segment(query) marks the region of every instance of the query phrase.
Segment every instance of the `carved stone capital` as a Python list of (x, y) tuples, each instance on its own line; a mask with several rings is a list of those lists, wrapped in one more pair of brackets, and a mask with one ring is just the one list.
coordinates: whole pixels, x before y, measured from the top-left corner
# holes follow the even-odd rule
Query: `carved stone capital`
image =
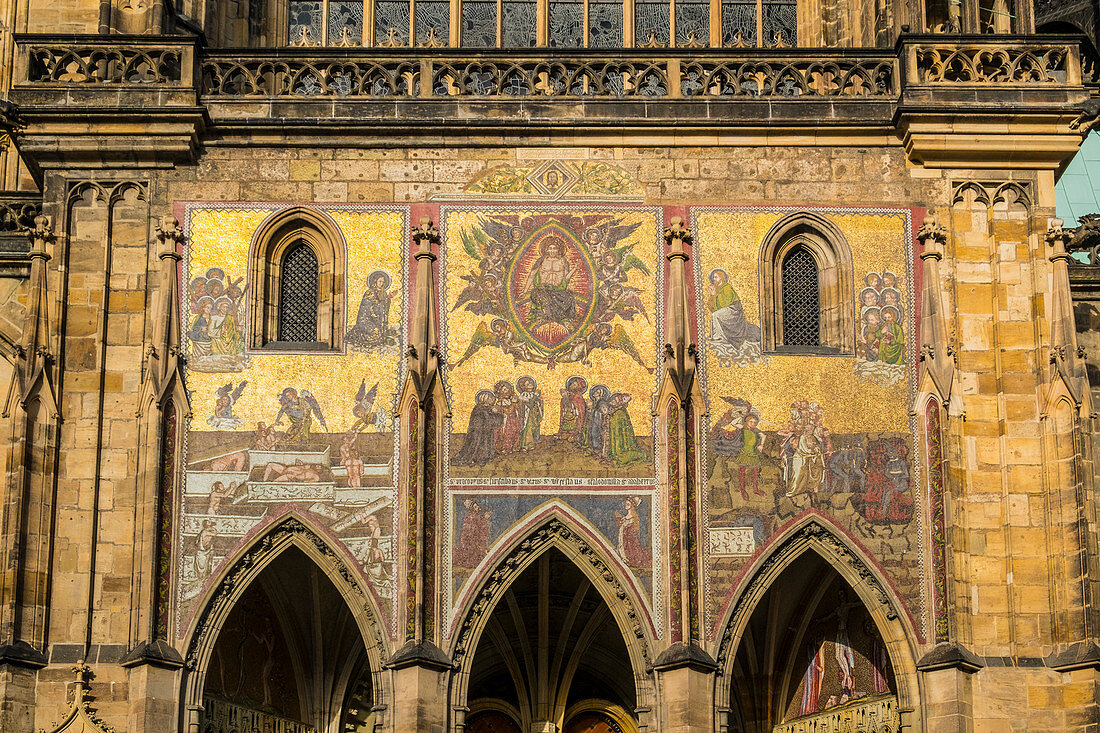
[(671, 249), (667, 255), (668, 260), (677, 259), (687, 260), (687, 256), (683, 248), (685, 244), (689, 247), (692, 243), (692, 236), (689, 230), (684, 227), (684, 223), (681, 217), (671, 217), (670, 226), (665, 229), (663, 234), (666, 244)]
[(157, 256), (162, 259), (181, 259), (177, 249), (185, 240), (184, 233), (179, 221), (172, 215), (162, 216), (155, 228), (156, 235), (160, 244), (160, 251)]
[(46, 245), (53, 242), (55, 238), (52, 223), (52, 218), (46, 215), (40, 214), (34, 218), (33, 225), (27, 229), (27, 235), (31, 245), (30, 257), (34, 258), (36, 257), (48, 260), (49, 256), (45, 249)]
[(434, 225), (430, 217), (425, 216), (421, 218), (419, 227), (413, 227), (412, 234), (413, 240), (418, 244), (418, 250), (415, 255), (416, 259), (427, 258), (434, 261), (436, 257), (432, 250), (432, 245), (438, 244), (440, 238), (439, 231)]
[(916, 235), (922, 246), (923, 250), (921, 255), (921, 259), (943, 259), (943, 248), (946, 242), (946, 230), (938, 221), (934, 214), (929, 213), (924, 220)]
[(1061, 218), (1052, 218), (1049, 223), (1048, 229), (1045, 235), (1045, 242), (1052, 247), (1052, 251), (1049, 257), (1052, 261), (1063, 260), (1067, 261), (1071, 259), (1067, 247), (1070, 237), (1070, 233), (1063, 228), (1064, 222)]

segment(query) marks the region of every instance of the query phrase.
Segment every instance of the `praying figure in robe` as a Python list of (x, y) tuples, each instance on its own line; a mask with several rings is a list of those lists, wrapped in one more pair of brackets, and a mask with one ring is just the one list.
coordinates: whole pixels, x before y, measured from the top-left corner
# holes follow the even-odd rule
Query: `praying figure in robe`
[(365, 350), (382, 347), (396, 343), (391, 332), (389, 321), (390, 313), (395, 292), (390, 292), (391, 279), (388, 273), (379, 270), (371, 273), (368, 279), (368, 287), (361, 300), (355, 325), (347, 332), (345, 339), (348, 345), (354, 348)]
[(616, 511), (615, 515), (618, 525), (618, 539), (616, 549), (621, 558), (628, 567), (648, 567), (651, 561), (650, 553), (642, 547), (640, 540), (641, 524), (637, 508), (641, 502), (640, 498), (631, 496), (624, 500), (623, 511)]
[(489, 390), (480, 390), (475, 397), (475, 404), (472, 409), (463, 445), (452, 459), (452, 464), (462, 466), (483, 466), (497, 457), (496, 442), (497, 431), (505, 420), (500, 414), (494, 411), (495, 393)]
[(638, 443), (627, 407), (631, 399), (629, 395), (622, 393), (615, 393), (611, 398), (606, 420), (608, 426), (604, 443), (604, 456), (615, 465), (621, 467), (648, 460), (649, 456), (642, 446)]
[(744, 342), (760, 342), (761, 338), (760, 328), (748, 322), (745, 316), (743, 306), (737, 293), (729, 282), (728, 274), (723, 269), (715, 269), (710, 273), (709, 280), (708, 307), (711, 313), (711, 331), (710, 340), (717, 344), (740, 348)]
[(587, 407), (584, 397), (584, 393), (587, 388), (587, 382), (582, 376), (569, 377), (565, 384), (565, 388), (561, 390), (559, 429), (557, 436), (559, 440), (569, 441), (578, 444), (584, 444), (583, 430), (585, 423)]
[(875, 338), (878, 343), (878, 361), (889, 364), (903, 364), (905, 357), (905, 346), (904, 333), (898, 321), (898, 310), (890, 305), (881, 309), (882, 321), (875, 333)]
[(488, 552), (490, 523), (492, 515), (491, 509), (483, 507), (473, 498), (465, 498), (462, 503), (466, 511), (462, 521), (457, 545), (452, 556), (454, 566), (462, 568), (475, 568)]
[(521, 408), (520, 401), (512, 384), (506, 380), (501, 380), (494, 385), (495, 399), (493, 410), (502, 416), (503, 420), (497, 430), (496, 443), (496, 449), (498, 454), (502, 455), (514, 452), (519, 446), (521, 431)]
[(610, 391), (605, 385), (597, 385), (592, 387), (589, 393), (590, 402), (586, 411), (585, 424), (585, 446), (598, 456), (604, 455), (603, 450), (604, 438), (603, 440), (604, 421), (610, 410)]
[(530, 451), (535, 445), (541, 441), (541, 424), (543, 416), (543, 403), (542, 394), (533, 378), (529, 376), (522, 376), (516, 383), (519, 401), (520, 425), (519, 449), (523, 451)]

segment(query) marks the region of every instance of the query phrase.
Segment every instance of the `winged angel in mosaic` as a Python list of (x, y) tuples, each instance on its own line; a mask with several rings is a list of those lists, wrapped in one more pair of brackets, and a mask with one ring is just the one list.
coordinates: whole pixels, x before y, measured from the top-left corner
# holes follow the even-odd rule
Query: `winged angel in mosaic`
[(562, 363), (590, 364), (591, 355), (602, 349), (620, 350), (652, 373), (621, 321), (639, 317), (651, 320), (639, 296), (641, 290), (630, 285), (630, 273), (636, 270), (649, 277), (653, 273), (633, 252), (636, 243), (624, 242), (641, 224), (622, 224), (622, 220), (605, 216), (492, 216), (479, 218), (479, 226), (461, 233), (464, 250), (478, 263), (476, 269), (461, 276), (465, 284), (451, 311), (462, 309), (486, 317), (479, 323), (456, 368), (483, 348), (495, 348), (519, 362), (545, 364), (550, 368)]

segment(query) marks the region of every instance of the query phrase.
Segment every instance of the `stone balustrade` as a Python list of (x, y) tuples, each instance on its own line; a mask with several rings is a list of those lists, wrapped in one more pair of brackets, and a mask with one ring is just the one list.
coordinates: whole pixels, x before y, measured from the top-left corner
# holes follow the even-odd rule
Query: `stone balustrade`
[(434, 98), (497, 97), (721, 98), (725, 97), (848, 98), (895, 96), (900, 95), (899, 60), (905, 65), (905, 84), (1082, 84), (1082, 61), (1077, 38), (1066, 36), (1029, 37), (914, 35), (902, 37), (897, 53), (876, 49), (626, 49), (609, 51), (582, 49), (563, 54), (559, 49), (522, 50), (430, 48), (293, 48), (201, 51), (190, 39), (147, 36), (67, 36), (18, 35), (15, 85), (198, 86), (202, 97), (303, 97)]
[(763, 50), (712, 50), (599, 53), (579, 50), (567, 57), (549, 53), (482, 50), (475, 53), (457, 49), (425, 49), (413, 54), (406, 50), (372, 49), (354, 53), (341, 48), (339, 53), (320, 51), (290, 54), (283, 51), (253, 53), (245, 57), (224, 52), (209, 52), (201, 62), (203, 97), (298, 97), (443, 98), (483, 97), (496, 98), (550, 97), (597, 98), (854, 97), (897, 96), (898, 88), (895, 58), (880, 54), (803, 51), (778, 54)]
[(909, 84), (1064, 84), (1077, 85), (1082, 83), (1082, 62), (1077, 39), (1066, 37), (1043, 37), (1040, 41), (1034, 38), (995, 36), (964, 36), (948, 38), (941, 36), (905, 37), (901, 45)]
[(316, 729), (311, 725), (241, 706), (213, 696), (205, 696), (203, 702), (204, 706), (202, 730), (206, 733), (246, 733), (252, 731), (262, 731), (266, 733), (316, 733)]
[(895, 733), (901, 728), (896, 698), (893, 695), (857, 700), (823, 712), (800, 718), (774, 726), (772, 733), (849, 733), (853, 731), (860, 731), (868, 733)]
[(192, 39), (166, 36), (109, 36), (91, 35), (71, 36), (49, 35), (19, 35), (17, 39), (13, 82), (37, 85), (186, 86), (193, 85), (196, 45)]

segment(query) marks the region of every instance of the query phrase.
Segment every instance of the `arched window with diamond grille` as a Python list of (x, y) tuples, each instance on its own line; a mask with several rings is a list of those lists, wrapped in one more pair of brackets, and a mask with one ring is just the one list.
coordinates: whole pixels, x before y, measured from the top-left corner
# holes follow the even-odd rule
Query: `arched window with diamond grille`
[(302, 350), (342, 350), (345, 330), (345, 273), (346, 245), (338, 226), (324, 213), (305, 207), (297, 207), (276, 213), (261, 225), (254, 238), (250, 259), (251, 282), (248, 287), (249, 317), (249, 348), (255, 350), (277, 349)]
[(760, 256), (762, 346), (766, 351), (814, 354), (855, 354), (855, 309), (854, 276), (850, 249), (843, 234), (833, 221), (815, 212), (800, 212), (782, 217), (766, 235), (761, 245)]
[(303, 240), (286, 250), (281, 267), (278, 330), (278, 342), (312, 343), (317, 341), (318, 277), (318, 260), (311, 247)]
[(811, 347), (820, 347), (820, 302), (818, 264), (808, 248), (798, 245), (785, 254), (781, 269), (782, 319), (781, 341), (783, 346), (792, 347), (806, 346)]

